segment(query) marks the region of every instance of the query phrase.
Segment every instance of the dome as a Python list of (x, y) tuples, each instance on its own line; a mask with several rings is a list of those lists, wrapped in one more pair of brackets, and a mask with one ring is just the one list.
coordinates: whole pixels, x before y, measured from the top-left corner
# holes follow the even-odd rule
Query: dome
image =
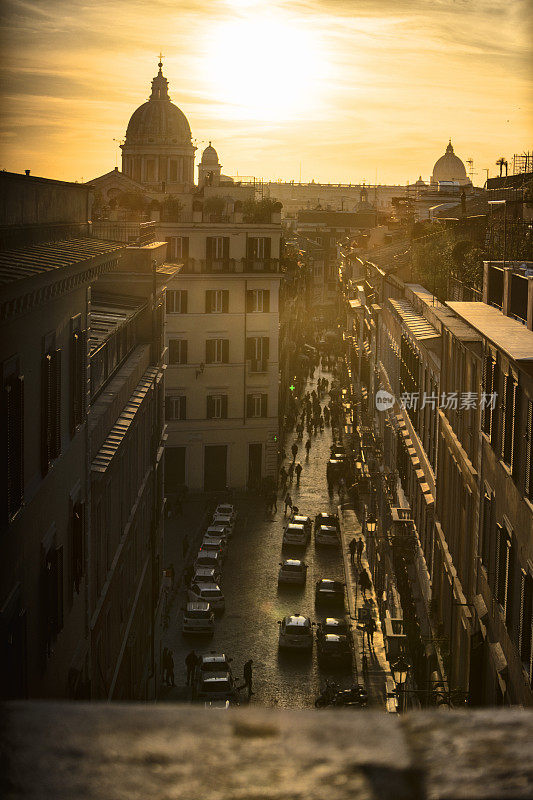
[(454, 153), (451, 139), (444, 155), (437, 160), (434, 166), (431, 181), (434, 184), (443, 181), (468, 182), (465, 165)]
[(205, 149), (202, 154), (201, 163), (204, 165), (214, 165), (218, 166), (218, 155), (216, 150), (212, 146), (210, 141), (209, 144)]
[(126, 144), (168, 144), (191, 145), (191, 132), (189, 124), (183, 112), (171, 102), (168, 93), (168, 82), (162, 73), (162, 63), (159, 62), (159, 73), (152, 81), (152, 91), (150, 99), (136, 110), (131, 117), (126, 132)]

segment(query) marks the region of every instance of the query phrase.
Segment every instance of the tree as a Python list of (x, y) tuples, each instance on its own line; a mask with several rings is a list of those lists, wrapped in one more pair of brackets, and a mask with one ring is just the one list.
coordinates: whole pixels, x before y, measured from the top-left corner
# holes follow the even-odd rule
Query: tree
[(117, 203), (120, 208), (131, 211), (137, 211), (144, 212), (148, 206), (148, 202), (145, 196), (140, 192), (121, 192), (117, 198)]
[(204, 211), (211, 215), (212, 220), (216, 221), (221, 219), (226, 209), (226, 199), (216, 194), (205, 199), (204, 204)]
[(243, 203), (242, 212), (243, 210), (243, 221), (247, 223), (269, 223), (271, 220), (271, 214), (280, 211), (282, 207), (279, 202), (270, 198), (264, 198), (260, 200), (248, 200)]
[(181, 213), (183, 209), (183, 205), (176, 195), (168, 195), (162, 203), (161, 206), (161, 215), (162, 221), (169, 222), (176, 222), (180, 220)]

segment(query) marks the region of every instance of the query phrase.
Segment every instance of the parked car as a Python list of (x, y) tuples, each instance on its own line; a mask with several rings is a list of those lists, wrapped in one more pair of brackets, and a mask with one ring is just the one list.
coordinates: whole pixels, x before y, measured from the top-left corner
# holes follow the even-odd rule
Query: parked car
[(333, 617), (328, 617), (317, 624), (317, 637), (324, 634), (331, 633), (346, 636), (349, 634), (349, 625), (345, 619)]
[(195, 671), (195, 679), (198, 679), (202, 674), (209, 673), (220, 673), (222, 672), (232, 674), (231, 664), (233, 659), (222, 653), (218, 653), (215, 651), (211, 651), (203, 655), (199, 655)]
[(352, 654), (350, 642), (349, 638), (345, 635), (341, 635), (334, 633), (322, 633), (317, 636), (317, 656), (320, 665), (327, 666), (348, 666), (351, 662)]
[(278, 575), (278, 584), (296, 584), (305, 585), (306, 580), (307, 566), (304, 561), (293, 559), (286, 559), (282, 562), (280, 562), (280, 567)]
[(345, 470), (345, 464), (344, 460), (334, 459), (336, 458), (330, 458), (327, 465), (326, 469), (326, 473), (328, 481), (334, 481), (338, 480), (344, 476)]
[(224, 541), (221, 539), (212, 539), (208, 538), (204, 538), (201, 544), (199, 552), (218, 552), (223, 562), (226, 555), (226, 547)]
[(279, 649), (311, 650), (313, 646), (313, 633), (312, 624), (309, 618), (299, 614), (295, 614), (287, 616), (282, 620), (277, 621), (280, 627), (279, 634)]
[(215, 513), (212, 519), (211, 525), (215, 526), (220, 525), (227, 526), (230, 530), (230, 536), (233, 532), (234, 528), (234, 522), (230, 516), (221, 514)]
[(188, 598), (190, 602), (199, 601), (208, 602), (213, 610), (218, 611), (224, 610), (225, 606), (225, 598), (218, 584), (210, 583), (201, 583), (193, 583), (188, 591)]
[(198, 700), (209, 701), (235, 701), (239, 697), (235, 680), (230, 672), (224, 670), (219, 671), (208, 671), (199, 673), (195, 688), (195, 695)]
[(306, 546), (308, 542), (308, 535), (304, 526), (292, 523), (288, 523), (283, 534), (282, 544), (292, 546)]
[(339, 531), (339, 519), (337, 514), (335, 514), (324, 512), (319, 512), (315, 517), (314, 526), (315, 530), (322, 526), (335, 526)]
[(204, 536), (208, 535), (214, 538), (214, 537), (223, 538), (225, 541), (227, 543), (232, 534), (232, 530), (229, 526), (221, 525), (211, 525), (205, 530)]
[(200, 567), (195, 570), (192, 578), (191, 583), (217, 583), (220, 577), (214, 568), (206, 567)]
[(182, 630), (183, 633), (213, 634), (215, 622), (214, 614), (208, 602), (198, 601), (188, 603), (183, 611)]
[(310, 517), (298, 514), (293, 514), (289, 521), (292, 525), (293, 524), (303, 525), (309, 537), (312, 529), (312, 521)]
[(340, 542), (339, 535), (336, 527), (323, 525), (315, 530), (315, 545), (332, 546), (337, 546)]
[(214, 536), (205, 531), (201, 546), (201, 550), (207, 545), (214, 545), (211, 549), (215, 549), (216, 546), (221, 550), (224, 557), (225, 558), (227, 551), (227, 542), (225, 538), (218, 536)]
[(193, 571), (199, 568), (209, 568), (214, 569), (218, 578), (220, 579), (222, 563), (222, 557), (218, 551), (212, 552), (214, 551), (199, 550), (198, 554), (193, 564)]
[(322, 604), (335, 605), (344, 606), (344, 585), (341, 581), (329, 579), (322, 579), (317, 581), (315, 589), (315, 601), (317, 605)]
[(230, 504), (219, 504), (215, 510), (215, 515), (227, 516), (231, 519), (234, 524), (237, 518), (237, 513), (234, 506)]

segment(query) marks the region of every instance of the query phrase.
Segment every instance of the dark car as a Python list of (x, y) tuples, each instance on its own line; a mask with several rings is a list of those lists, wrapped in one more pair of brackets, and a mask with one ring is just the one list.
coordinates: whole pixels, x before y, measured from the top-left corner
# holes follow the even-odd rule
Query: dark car
[(315, 600), (316, 604), (324, 604), (329, 605), (344, 606), (344, 585), (341, 581), (329, 579), (321, 579), (316, 583), (315, 594)]
[(317, 637), (326, 634), (331, 633), (346, 636), (349, 634), (349, 627), (348, 623), (345, 619), (333, 617), (329, 617), (318, 623), (317, 630)]
[(351, 651), (350, 641), (347, 636), (334, 633), (319, 633), (317, 636), (317, 650), (318, 660), (320, 665), (335, 666), (350, 666), (352, 654)]
[(339, 530), (340, 528), (338, 515), (336, 514), (324, 512), (319, 512), (321, 513), (316, 514), (314, 524), (314, 531), (318, 530), (321, 526), (335, 526)]

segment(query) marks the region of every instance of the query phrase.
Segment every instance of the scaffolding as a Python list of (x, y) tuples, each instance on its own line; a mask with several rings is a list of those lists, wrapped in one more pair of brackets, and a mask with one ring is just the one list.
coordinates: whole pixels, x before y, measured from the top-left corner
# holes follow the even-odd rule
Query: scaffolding
[(524, 173), (528, 173), (533, 171), (533, 152), (527, 152), (520, 154), (513, 154), (513, 174), (515, 175)]

